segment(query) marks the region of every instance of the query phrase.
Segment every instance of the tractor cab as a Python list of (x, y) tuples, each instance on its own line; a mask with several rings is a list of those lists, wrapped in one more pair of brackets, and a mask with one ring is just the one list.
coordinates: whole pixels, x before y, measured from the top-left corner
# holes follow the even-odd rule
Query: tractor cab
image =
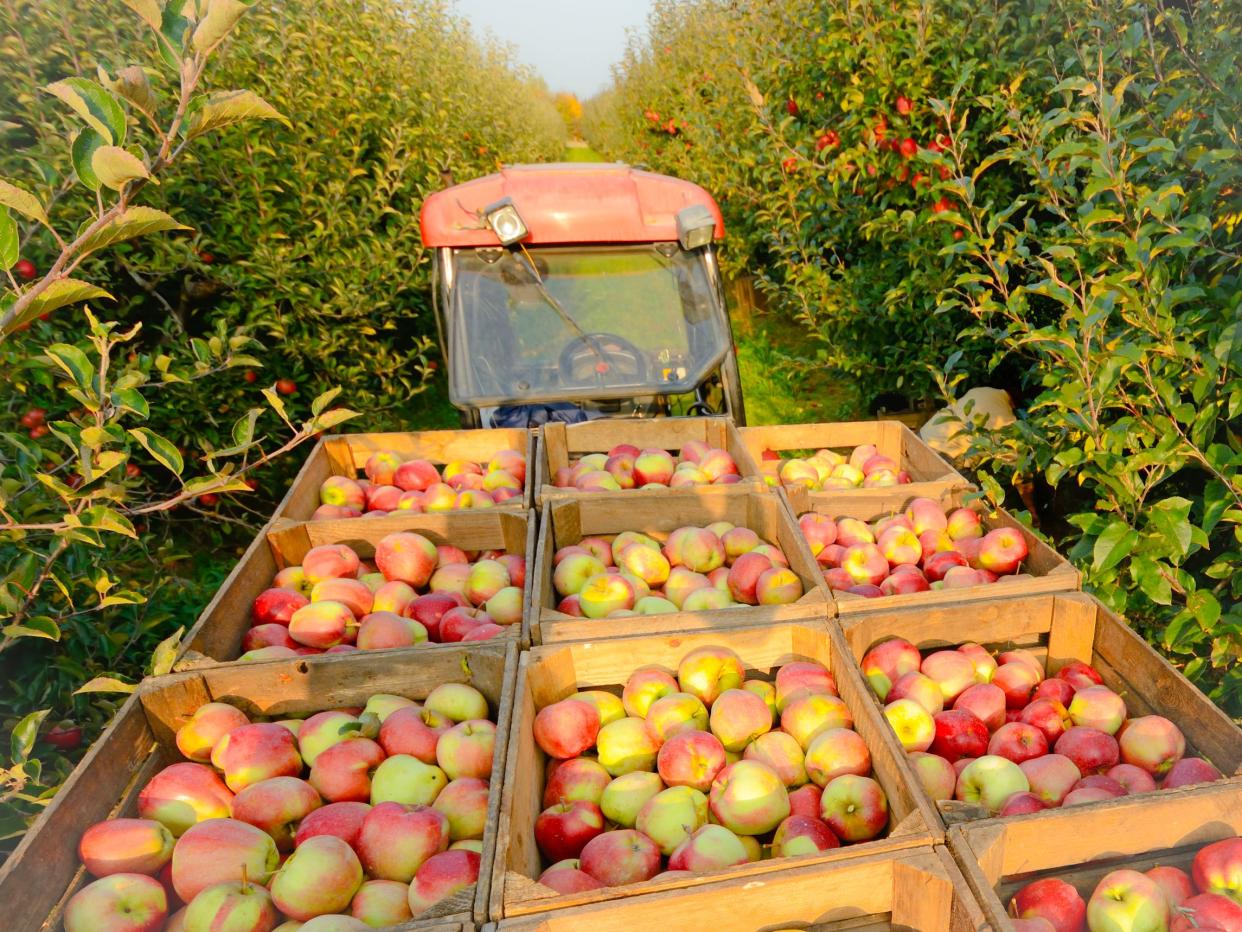
[(536, 426), (551, 420), (574, 422), (597, 418), (725, 414), (744, 424), (738, 367), (713, 243), (725, 232), (719, 208), (707, 192), (691, 183), (618, 164), (570, 163), (518, 166), (437, 192), (425, 200), (421, 216), (422, 242), (434, 251), (435, 305), (441, 345), (444, 349), (451, 402), (461, 411), (464, 426)]

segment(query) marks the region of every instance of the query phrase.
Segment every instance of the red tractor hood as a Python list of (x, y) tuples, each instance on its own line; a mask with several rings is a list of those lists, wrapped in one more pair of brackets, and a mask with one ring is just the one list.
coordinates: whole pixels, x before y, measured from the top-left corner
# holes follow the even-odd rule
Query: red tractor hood
[(425, 199), (421, 212), (421, 236), (425, 246), (463, 248), (497, 246), (499, 241), (481, 219), (484, 207), (509, 196), (531, 232), (525, 242), (530, 245), (562, 245), (582, 243), (638, 243), (677, 241), (676, 214), (687, 206), (701, 204), (711, 211), (716, 220), (714, 236), (718, 239), (724, 236), (724, 223), (718, 206), (710, 195), (696, 184), (614, 163), (561, 163), (505, 167), (499, 172), (434, 193)]

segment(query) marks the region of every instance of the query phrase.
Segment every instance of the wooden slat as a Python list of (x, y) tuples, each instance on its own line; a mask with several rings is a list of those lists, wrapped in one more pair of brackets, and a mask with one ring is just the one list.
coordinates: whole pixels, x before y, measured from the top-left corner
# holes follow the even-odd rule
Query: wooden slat
[(999, 929), (1007, 927), (1004, 918), (1008, 899), (1018, 880), (1029, 881), (1044, 876), (1058, 876), (1086, 887), (1099, 873), (1090, 863), (1119, 859), (1142, 870), (1149, 858), (1171, 863), (1210, 842), (1242, 834), (1242, 779), (1209, 785), (1126, 797), (1090, 806), (1051, 810), (1025, 816), (952, 827), (949, 833), (951, 851), (989, 920)]
[(651, 929), (674, 932), (709, 929), (725, 932), (783, 929), (843, 930), (904, 928), (942, 932), (977, 932), (982, 926), (982, 913), (956, 867), (941, 854), (928, 850), (857, 857), (831, 865), (801, 866), (736, 880), (685, 888), (654, 891), (644, 895), (503, 920), (495, 924), (495, 932), (573, 932), (630, 932)]
[[(518, 671), (508, 762), (501, 803), (500, 833), (492, 882), (491, 917), (495, 919), (703, 884), (726, 877), (745, 879), (810, 863), (829, 863), (880, 850), (889, 851), (929, 844), (932, 839), (927, 823), (935, 814), (912, 793), (894, 763), (901, 752), (875, 706), (864, 697), (862, 679), (848, 659), (844, 645), (834, 639), (826, 622), (807, 622), (716, 631), (569, 643), (532, 649), (522, 656)], [(699, 646), (724, 645), (738, 653), (752, 675), (770, 678), (775, 668), (793, 660), (817, 660), (832, 669), (841, 696), (855, 713), (855, 728), (870, 748), (875, 776), (890, 800), (890, 837), (805, 858), (766, 861), (690, 878), (657, 879), (629, 887), (558, 896), (535, 883), (542, 866), (533, 835), (533, 824), (540, 811), (545, 756), (533, 740), (532, 724), (538, 709), (582, 689), (601, 688), (617, 692), (636, 668), (652, 664), (674, 671), (683, 656)]]
[[(828, 617), (829, 600), (821, 584), (823, 579), (790, 516), (777, 497), (752, 491), (726, 497), (700, 494), (693, 490), (676, 490), (654, 497), (639, 497), (624, 502), (590, 497), (545, 503), (536, 566), (537, 580), (532, 589), (531, 628), (532, 644), (551, 644), (574, 640), (653, 635), (674, 631), (692, 631)], [(705, 612), (675, 612), (659, 615), (592, 620), (577, 618), (555, 611), (558, 600), (551, 583), (555, 550), (578, 542), (585, 536), (614, 535), (626, 530), (642, 532), (660, 540), (679, 527), (690, 525), (704, 526), (720, 519), (751, 528), (764, 539), (780, 547), (803, 584), (804, 593), (794, 604), (738, 607)]]

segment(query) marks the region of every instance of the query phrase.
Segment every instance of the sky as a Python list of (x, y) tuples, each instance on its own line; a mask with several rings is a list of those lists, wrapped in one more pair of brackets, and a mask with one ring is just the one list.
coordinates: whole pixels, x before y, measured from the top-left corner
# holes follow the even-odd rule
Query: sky
[(536, 68), (553, 92), (570, 91), (584, 101), (610, 84), (610, 67), (621, 58), (625, 46), (627, 29), (643, 27), (651, 0), (457, 0), (456, 7), (480, 31), (489, 30), (497, 37), (516, 46), (520, 61)]

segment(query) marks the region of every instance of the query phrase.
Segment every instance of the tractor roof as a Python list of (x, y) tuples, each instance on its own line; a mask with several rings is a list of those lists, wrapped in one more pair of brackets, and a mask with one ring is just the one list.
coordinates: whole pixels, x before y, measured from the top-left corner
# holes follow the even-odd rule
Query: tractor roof
[(425, 199), (421, 213), (422, 242), (429, 247), (476, 247), (497, 245), (497, 239), (482, 221), (483, 208), (505, 197), (511, 198), (529, 229), (528, 245), (543, 245), (587, 243), (640, 243), (677, 241), (676, 213), (689, 205), (706, 205), (716, 219), (715, 238), (724, 236), (723, 220), (718, 205), (704, 189), (690, 182), (637, 169), (618, 163), (558, 163), (507, 167), (498, 172), (432, 194)]

